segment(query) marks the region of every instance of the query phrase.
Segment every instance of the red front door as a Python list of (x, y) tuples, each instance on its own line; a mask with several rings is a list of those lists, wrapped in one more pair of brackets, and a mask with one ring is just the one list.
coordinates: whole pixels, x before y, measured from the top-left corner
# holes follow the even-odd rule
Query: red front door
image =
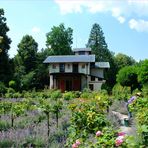
[(63, 80), (58, 80), (60, 81), (59, 85), (59, 89), (63, 92), (65, 91), (65, 81)]
[(74, 79), (73, 82), (73, 89), (74, 91), (81, 90), (80, 87), (80, 79), (78, 78), (76, 79)]

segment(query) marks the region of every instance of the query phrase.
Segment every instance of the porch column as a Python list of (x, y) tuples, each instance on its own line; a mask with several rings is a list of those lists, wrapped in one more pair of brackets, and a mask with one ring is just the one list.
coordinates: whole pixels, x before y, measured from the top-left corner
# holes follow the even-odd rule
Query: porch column
[(53, 84), (54, 86), (53, 79), (53, 75), (50, 75), (50, 89), (53, 89), (54, 88)]

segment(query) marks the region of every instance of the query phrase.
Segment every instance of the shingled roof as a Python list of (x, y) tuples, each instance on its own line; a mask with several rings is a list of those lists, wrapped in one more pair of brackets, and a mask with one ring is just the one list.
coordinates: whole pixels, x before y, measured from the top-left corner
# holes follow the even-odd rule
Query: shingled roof
[(95, 62), (95, 55), (65, 55), (61, 56), (49, 56), (45, 59), (43, 63), (69, 63), (72, 62), (70, 63), (84, 62), (84, 63), (87, 62), (85, 63), (90, 62)]

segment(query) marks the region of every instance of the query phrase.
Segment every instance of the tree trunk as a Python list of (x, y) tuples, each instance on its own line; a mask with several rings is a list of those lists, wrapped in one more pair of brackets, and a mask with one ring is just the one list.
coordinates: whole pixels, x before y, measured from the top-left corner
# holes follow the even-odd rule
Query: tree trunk
[(47, 134), (49, 138), (50, 129), (49, 126), (49, 113), (45, 114), (47, 115), (47, 127), (48, 129)]
[(57, 127), (58, 129), (58, 112), (57, 110), (56, 117)]
[(11, 127), (15, 126), (14, 125), (14, 115), (12, 113), (11, 118)]

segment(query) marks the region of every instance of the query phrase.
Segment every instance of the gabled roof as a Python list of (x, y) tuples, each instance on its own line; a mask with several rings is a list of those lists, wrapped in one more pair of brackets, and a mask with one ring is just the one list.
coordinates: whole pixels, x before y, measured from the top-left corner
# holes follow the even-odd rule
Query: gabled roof
[(45, 59), (43, 63), (73, 63), (82, 62), (86, 63), (91, 62), (95, 62), (95, 55), (65, 55), (61, 56), (49, 56)]
[(91, 48), (75, 48), (74, 47), (73, 52), (86, 51), (91, 51)]
[(110, 66), (109, 62), (95, 62), (95, 67), (100, 68), (110, 68)]

